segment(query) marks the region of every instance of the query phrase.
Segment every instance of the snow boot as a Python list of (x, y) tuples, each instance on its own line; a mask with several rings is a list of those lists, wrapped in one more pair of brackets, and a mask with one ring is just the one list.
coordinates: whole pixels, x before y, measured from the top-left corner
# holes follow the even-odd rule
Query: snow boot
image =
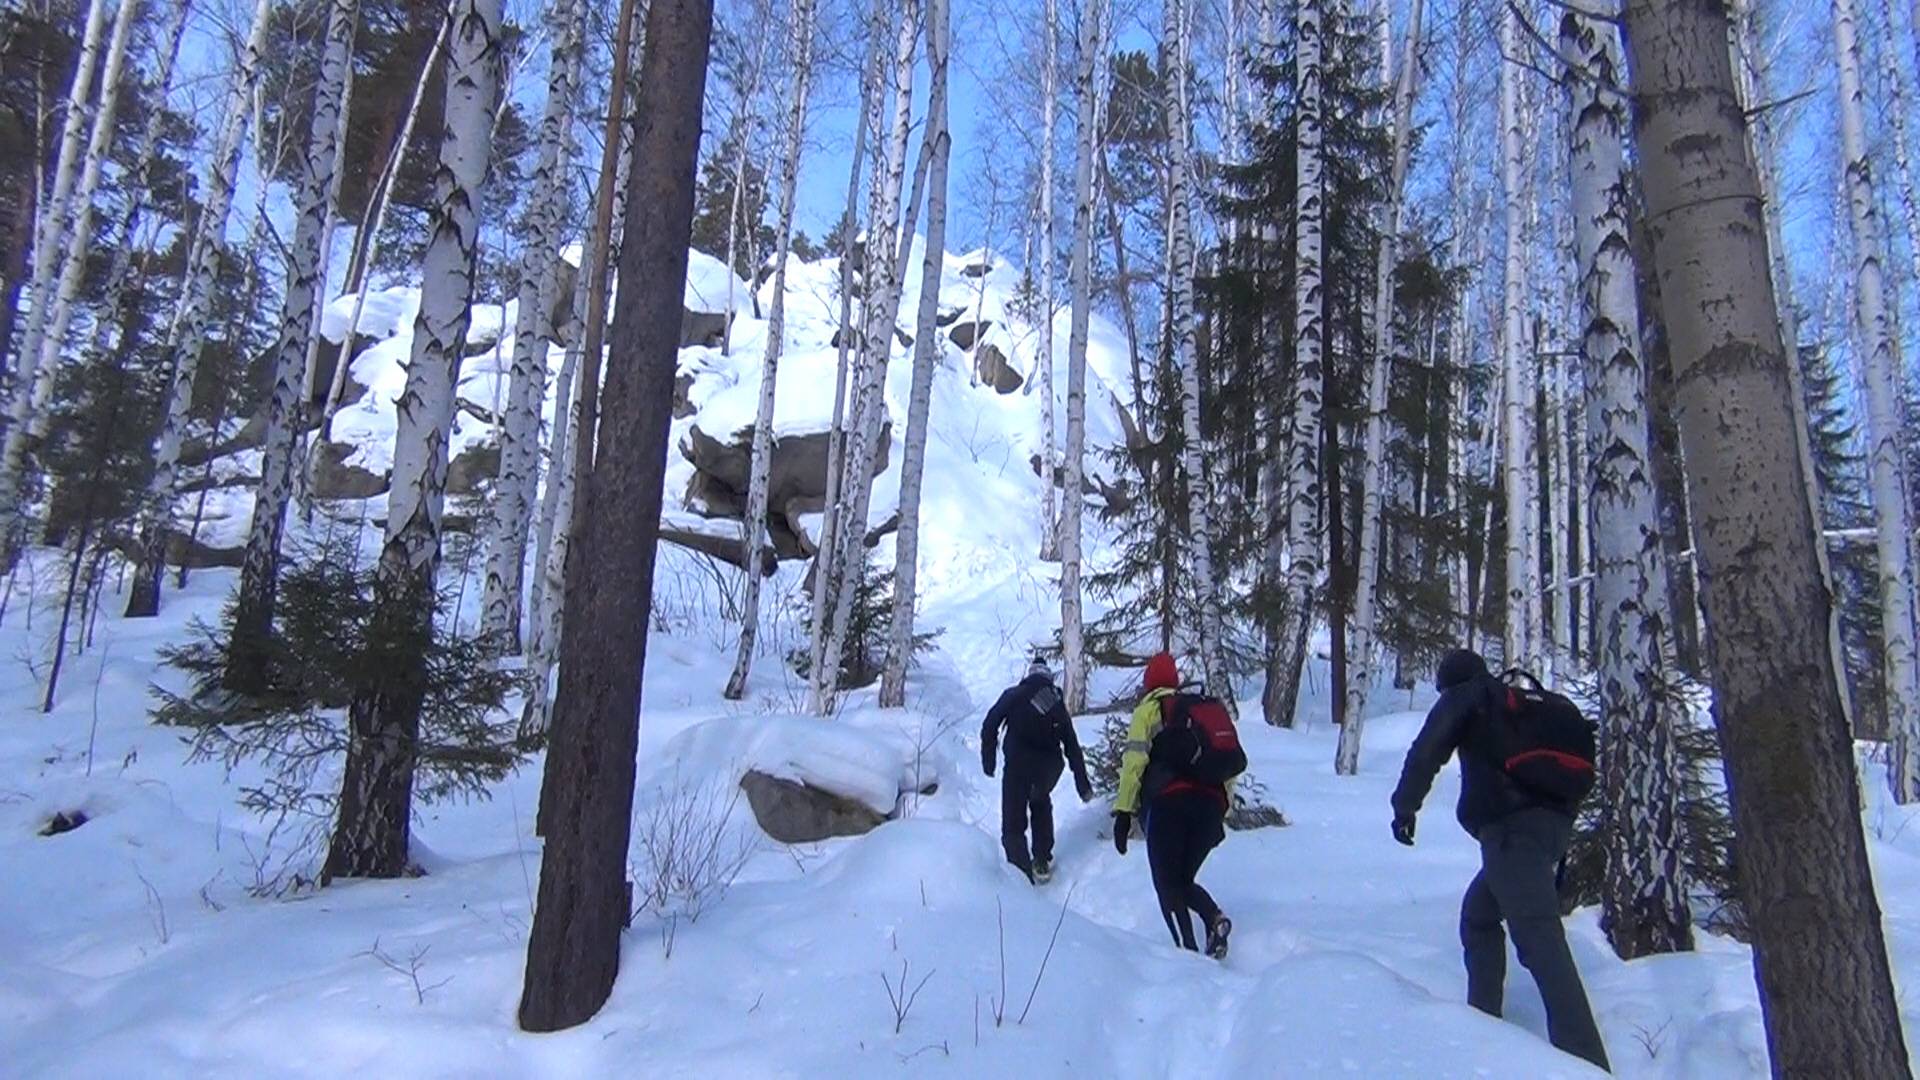
[(1037, 860), (1034, 865), (1032, 873), (1032, 878), (1035, 883), (1043, 885), (1048, 883), (1052, 876), (1052, 865), (1050, 860)]
[(1217, 917), (1208, 927), (1205, 952), (1208, 956), (1216, 960), (1224, 960), (1228, 952), (1228, 941), (1232, 928), (1231, 920), (1223, 914)]

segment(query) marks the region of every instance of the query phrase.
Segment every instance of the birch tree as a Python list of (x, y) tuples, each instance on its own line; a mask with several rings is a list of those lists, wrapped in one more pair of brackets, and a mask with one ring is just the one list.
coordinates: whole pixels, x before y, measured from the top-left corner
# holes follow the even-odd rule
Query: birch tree
[(1356, 775), (1368, 694), (1374, 674), (1376, 619), (1375, 605), (1382, 530), (1382, 499), (1386, 468), (1386, 428), (1393, 358), (1396, 348), (1393, 283), (1403, 218), (1403, 194), (1410, 150), (1412, 109), (1415, 94), (1424, 0), (1411, 0), (1402, 62), (1394, 88), (1392, 127), (1392, 161), (1375, 273), (1373, 354), (1369, 376), (1361, 481), (1361, 524), (1358, 553), (1358, 568), (1348, 660), (1347, 700), (1336, 751), (1336, 774)]
[(325, 234), (333, 206), (342, 132), (341, 113), (350, 73), (358, 0), (331, 0), (308, 143), (295, 198), (296, 219), (287, 272), (281, 336), (274, 351), (272, 388), (266, 405), (261, 479), (256, 488), (253, 512), (234, 610), (224, 684), (230, 691), (254, 695), (267, 687), (267, 642), (274, 616), (282, 535), (292, 490), (295, 440), (304, 425), (305, 404), (301, 393), (324, 278)]
[(1590, 429), (1595, 437), (1587, 521), (1591, 522), (1599, 639), (1594, 655), (1599, 682), (1606, 856), (1602, 926), (1622, 959), (1692, 948), (1692, 931), (1680, 836), (1680, 778), (1674, 743), (1667, 571), (1652, 480), (1648, 374), (1641, 349), (1636, 275), (1628, 235), (1632, 199), (1624, 146), (1629, 116), (1620, 88), (1626, 73), (1618, 27), (1596, 2), (1589, 11), (1562, 16), (1559, 53), (1573, 64), (1570, 173), (1579, 271), (1586, 314), (1582, 342)]
[(1263, 699), (1264, 718), (1269, 725), (1294, 726), (1320, 568), (1320, 545), (1315, 523), (1320, 496), (1317, 461), (1323, 388), (1324, 302), (1322, 267), (1324, 188), (1322, 153), (1322, 0), (1299, 0), (1295, 12), (1296, 166), (1294, 284), (1296, 370), (1293, 385), (1292, 433), (1287, 469), (1290, 509), (1288, 517), (1287, 621), (1269, 663)]
[(930, 72), (930, 96), (924, 137), (931, 149), (928, 185), (927, 222), (915, 334), (914, 361), (903, 456), (891, 621), (879, 697), (881, 707), (904, 707), (906, 674), (913, 654), (921, 500), (934, 369), (943, 352), (938, 324), (940, 289), (944, 276), (948, 176), (951, 142), (948, 120), (948, 71), (950, 47), (950, 19), (947, 0), (927, 0), (926, 23), (927, 66)]
[(1166, 81), (1165, 113), (1169, 134), (1171, 226), (1168, 240), (1173, 271), (1170, 283), (1172, 344), (1171, 359), (1179, 371), (1183, 434), (1182, 463), (1188, 498), (1192, 572), (1200, 600), (1199, 656), (1208, 692), (1225, 703), (1230, 711), (1237, 711), (1223, 648), (1223, 617), (1212, 552), (1212, 491), (1201, 434), (1201, 390), (1194, 321), (1194, 244), (1191, 201), (1192, 172), (1191, 153), (1193, 114), (1190, 92), (1191, 11), (1186, 0), (1167, 0), (1164, 38), (1174, 63)]
[(813, 712), (829, 716), (837, 700), (839, 663), (863, 560), (873, 472), (885, 410), (884, 387), (900, 301), (898, 232), (908, 136), (918, 13), (917, 0), (904, 0), (899, 13), (888, 98), (894, 114), (877, 164), (865, 255), (866, 301), (862, 309), (861, 377), (855, 389), (840, 492), (847, 505), (842, 521), (836, 560), (838, 575), (819, 663), (811, 670)]
[(1865, 402), (1871, 499), (1876, 529), (1888, 729), (1894, 738), (1890, 780), (1896, 801), (1904, 805), (1920, 798), (1920, 654), (1916, 653), (1912, 532), (1902, 458), (1900, 379), (1884, 263), (1885, 249), (1866, 136), (1857, 13), (1854, 0), (1834, 0), (1834, 35), (1839, 67), (1840, 121), (1851, 234), (1855, 341)]
[(240, 153), (270, 21), (271, 0), (256, 0), (248, 35), (238, 52), (208, 170), (206, 195), (190, 241), (183, 286), (168, 328), (168, 351), (173, 355), (166, 409), (156, 443), (154, 469), (139, 517), (137, 544), (140, 556), (130, 589), (125, 615), (130, 619), (158, 615), (167, 537), (177, 490), (180, 455), (192, 405), (192, 392), (209, 331), (208, 308), (225, 245), (224, 240), (240, 168)]
[[(762, 578), (760, 556), (766, 530), (778, 368), (784, 346), (787, 277), (814, 64), (815, 0), (793, 0), (788, 17), (790, 61), (793, 67), (782, 150), (773, 290), (753, 442), (747, 508), (743, 525), (747, 565), (740, 633), (735, 664), (723, 693), (728, 700), (743, 698), (758, 636)], [(944, 161), (938, 161), (937, 204), (944, 211)], [(921, 325), (915, 347), (929, 351), (930, 326)], [(934, 60), (934, 32), (929, 22), (929, 58)], [(944, 64), (935, 68), (936, 79), (944, 80)], [(938, 250), (930, 231), (928, 252)], [(942, 8), (945, 0), (932, 0)], [(906, 516), (903, 510), (903, 543)]]
[(482, 603), (481, 632), (498, 656), (520, 652), (525, 562), (538, 479), (542, 405), (544, 401), (549, 347), (555, 335), (552, 319), (568, 190), (567, 176), (577, 72), (583, 55), (583, 0), (553, 0), (549, 16), (553, 39), (547, 97), (526, 220), (527, 250), (522, 254), (512, 361)]
[(449, 439), (455, 408), (455, 386), (469, 331), (479, 243), (481, 191), (486, 181), (501, 80), (501, 0), (452, 0), (444, 121), (434, 182), (435, 202), (405, 388), (397, 400), (393, 468), (385, 539), (376, 574), (370, 648), (376, 673), (348, 710), (348, 746), (337, 819), (321, 878), (401, 876), (408, 868), (412, 792), (429, 648), (433, 634)]
[(1040, 560), (1050, 562), (1060, 559), (1058, 494), (1055, 487), (1056, 440), (1053, 337), (1055, 307), (1054, 278), (1054, 209), (1053, 205), (1056, 119), (1059, 107), (1057, 30), (1058, 22), (1057, 0), (1045, 0), (1042, 22), (1041, 95), (1042, 144), (1039, 164), (1038, 219), (1039, 260), (1038, 378), (1041, 398), (1042, 444), (1041, 466), (1042, 510)]
[(1753, 937), (1756, 975), (1774, 1075), (1905, 1076), (1910, 1068), (1865, 841), (1853, 745), (1839, 706), (1825, 629), (1828, 598), (1813, 551), (1814, 531), (1800, 468), (1765, 238), (1755, 172), (1745, 153), (1746, 123), (1729, 69), (1727, 16), (1724, 6), (1660, 0), (1631, 0), (1624, 13), (1649, 228), (1671, 343), (1681, 440), (1709, 631), (1706, 644), (1734, 827), (1739, 838), (1738, 881)]
[[(631, 913), (627, 876), (642, 682), (692, 218), (695, 172), (712, 24), (711, 0), (654, 0), (649, 6), (634, 139), (628, 216), (620, 259), (621, 300), (611, 334), (604, 399), (607, 428), (580, 497), (582, 513), (578, 557), (570, 560), (567, 577), (569, 617), (545, 787), (553, 792), (518, 1018), (524, 1031), (552, 1031), (584, 1023), (606, 1002), (619, 969), (622, 928)], [(622, 588), (594, 588), (605, 579), (621, 581)]]
[[(67, 102), (52, 187), (40, 209), (35, 225), (30, 305), (9, 400), (4, 440), (0, 440), (0, 549), (4, 549), (5, 568), (11, 573), (20, 545), (24, 543), (26, 509), (22, 490), (30, 430), (36, 422), (36, 401), (43, 378), (42, 367), (57, 292), (66, 261), (76, 203), (75, 171), (88, 140), (88, 107), (101, 39), (106, 27), (106, 0), (90, 0), (82, 41)], [(121, 3), (129, 18), (116, 21), (115, 38), (124, 54), (124, 43), (117, 26), (133, 22), (128, 3)], [(102, 97), (118, 91), (110, 79)]]
[(1086, 665), (1082, 600), (1086, 419), (1086, 374), (1092, 300), (1091, 284), (1095, 163), (1100, 152), (1099, 94), (1095, 79), (1098, 62), (1105, 52), (1106, 4), (1101, 0), (1083, 0), (1077, 47), (1074, 210), (1070, 273), (1071, 304), (1065, 449), (1064, 506), (1061, 522), (1063, 695), (1070, 713), (1086, 709), (1088, 669)]
[[(1511, 58), (1501, 63), (1500, 102), (1502, 185), (1505, 198), (1506, 223), (1503, 316), (1504, 328), (1501, 376), (1504, 394), (1502, 471), (1506, 511), (1506, 603), (1503, 660), (1506, 665), (1537, 668), (1537, 642), (1531, 612), (1536, 609), (1540, 581), (1535, 510), (1538, 504), (1531, 414), (1535, 396), (1534, 363), (1526, 319), (1528, 204), (1524, 173), (1526, 145), (1520, 83), (1525, 70)], [(1503, 58), (1522, 56), (1518, 10), (1510, 4), (1503, 8), (1499, 36)]]

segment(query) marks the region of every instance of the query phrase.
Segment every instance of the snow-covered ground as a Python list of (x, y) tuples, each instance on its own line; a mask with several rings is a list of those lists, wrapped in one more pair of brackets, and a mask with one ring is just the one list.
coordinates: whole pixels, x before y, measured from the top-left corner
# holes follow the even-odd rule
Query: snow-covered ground
[[(1055, 568), (1036, 564), (1038, 488), (1026, 459), (1037, 449), (1037, 396), (972, 385), (961, 351), (950, 348), (936, 384), (922, 566), (922, 628), (943, 632), (909, 682), (909, 710), (880, 711), (863, 692), (832, 722), (798, 715), (805, 691), (784, 664), (801, 568), (784, 566), (772, 586), (774, 618), (743, 702), (722, 702), (733, 632), (713, 615), (721, 582), (685, 551), (664, 547), (644, 694), (633, 866), (644, 881), (648, 833), (678, 817), (718, 821), (722, 861), (745, 860), (730, 890), (635, 916), (612, 1001), (589, 1025), (556, 1035), (523, 1035), (514, 1022), (541, 848), (532, 831), (541, 762), (532, 761), (482, 801), (420, 807), (415, 833), (418, 879), (346, 883), (280, 900), (250, 895), (291, 844), (236, 804), (254, 772), (189, 761), (178, 732), (148, 723), (149, 686), (176, 682), (155, 653), (218, 615), (234, 576), (201, 571), (156, 621), (121, 621), (110, 597), (91, 648), (71, 661), (53, 714), (37, 712), (59, 576), (43, 563), (33, 604), (16, 592), (0, 625), (0, 1074), (11, 1076), (523, 1075), (852, 1076), (900, 1074), (1157, 1077), (1576, 1077), (1593, 1071), (1548, 1046), (1538, 996), (1515, 964), (1504, 1023), (1466, 1007), (1456, 928), (1458, 898), (1477, 856), (1450, 820), (1457, 775), (1442, 775), (1412, 851), (1391, 841), (1386, 799), (1428, 696), (1377, 692), (1359, 777), (1332, 776), (1333, 731), (1245, 728), (1253, 769), (1292, 826), (1231, 835), (1201, 877), (1236, 920), (1232, 954), (1223, 965), (1173, 949), (1156, 912), (1143, 849), (1119, 857), (1106, 837), (1107, 809), (1058, 790), (1058, 876), (1035, 889), (1001, 861), (996, 782), (979, 775), (980, 712), (1056, 626)], [(1765, 1074), (1765, 1046), (1747, 948), (1706, 935), (1697, 953), (1625, 964), (1613, 958), (1589, 911), (1568, 924), (1618, 1074), (1710, 1078)], [(893, 789), (937, 788), (903, 800), (900, 818), (862, 837), (788, 848), (762, 837), (734, 783), (747, 767), (826, 784), (877, 808)], [(831, 404), (833, 270), (829, 263), (796, 271), (780, 418), (783, 431), (815, 431)], [(1920, 831), (1869, 776), (1867, 822), (1898, 972), (1920, 971)], [(750, 419), (765, 324), (742, 318), (730, 357), (702, 347), (683, 353), (698, 421), (718, 435)], [(365, 333), (386, 339), (357, 361), (372, 398), (359, 404), (372, 454), (411, 298), (371, 302)], [(1033, 335), (1008, 316), (1016, 275), (997, 263), (984, 300), (950, 258), (942, 302), (983, 306), (1014, 369), (1031, 364)], [(1111, 326), (1095, 321), (1093, 443), (1117, 440), (1118, 423), (1099, 386), (1122, 386), (1125, 352)], [(1302, 715), (1325, 716), (1326, 671), (1314, 665)], [(887, 387), (892, 415), (905, 415), (906, 365), (897, 362)], [(38, 835), (53, 814), (80, 810), (88, 823), (58, 836)], [(875, 521), (891, 512), (898, 454), (876, 490)], [(668, 505), (684, 491), (689, 469), (676, 453)], [(1130, 677), (1108, 672), (1093, 695), (1104, 700)]]

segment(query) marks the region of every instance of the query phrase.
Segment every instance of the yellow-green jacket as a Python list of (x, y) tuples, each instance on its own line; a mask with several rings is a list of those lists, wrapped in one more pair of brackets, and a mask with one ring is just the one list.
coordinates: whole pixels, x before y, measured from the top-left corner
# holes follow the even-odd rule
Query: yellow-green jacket
[[(1133, 711), (1121, 760), (1118, 789), (1113, 807), (1114, 811), (1137, 815), (1141, 808), (1142, 780), (1149, 761), (1151, 742), (1162, 726), (1163, 710), (1162, 701), (1177, 691), (1167, 688), (1150, 690)], [(1229, 781), (1224, 787), (1230, 806), (1233, 782)]]

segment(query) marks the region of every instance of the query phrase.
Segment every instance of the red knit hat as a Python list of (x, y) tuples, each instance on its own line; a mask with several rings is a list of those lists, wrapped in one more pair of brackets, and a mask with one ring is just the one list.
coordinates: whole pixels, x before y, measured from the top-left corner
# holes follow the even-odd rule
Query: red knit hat
[(1144, 681), (1146, 690), (1150, 691), (1158, 689), (1176, 689), (1179, 684), (1179, 676), (1175, 661), (1171, 654), (1163, 651), (1153, 656), (1146, 665)]

